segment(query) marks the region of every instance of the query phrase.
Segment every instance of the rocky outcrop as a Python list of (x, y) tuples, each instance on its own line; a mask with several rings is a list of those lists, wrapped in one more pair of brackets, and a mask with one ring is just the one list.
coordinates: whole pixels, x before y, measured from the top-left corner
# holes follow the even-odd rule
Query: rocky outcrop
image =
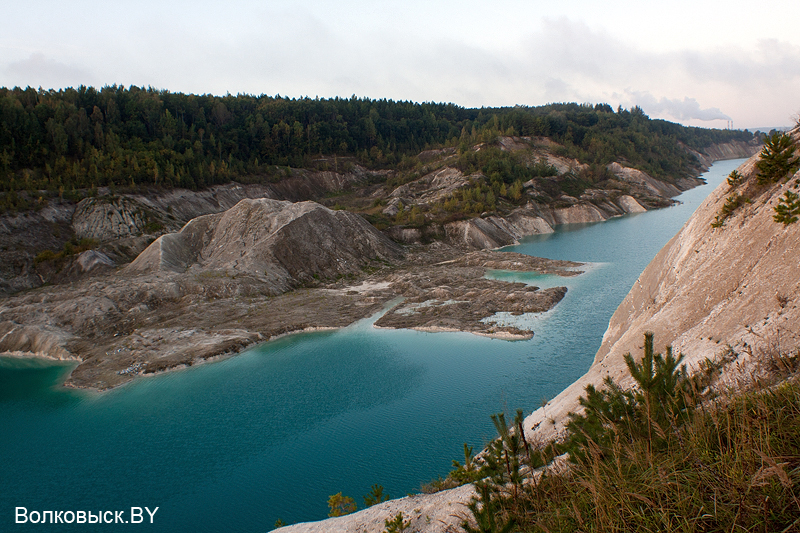
[(79, 269), (83, 272), (88, 272), (97, 268), (108, 267), (113, 267), (115, 264), (108, 256), (103, 253), (96, 250), (88, 250), (78, 255), (76, 262)]
[(179, 232), (162, 235), (143, 251), (132, 263), (125, 267), (124, 272), (133, 274), (150, 273), (165, 271), (182, 273), (199, 261), (203, 249), (211, 240), (213, 231), (222, 214), (210, 214), (193, 219), (182, 228)]
[(554, 231), (551, 226), (537, 211), (526, 208), (524, 209), (516, 209), (504, 218), (506, 224), (508, 224), (513, 231), (516, 239), (531, 235), (551, 233)]
[(637, 202), (634, 198), (629, 195), (623, 195), (618, 198), (617, 203), (625, 212), (629, 214), (645, 212), (646, 210), (642, 205)]
[[(602, 201), (593, 198), (569, 199), (575, 204), (568, 207), (556, 209), (541, 208), (531, 203), (529, 207), (516, 209), (504, 217), (494, 215), (446, 224), (444, 228), (446, 239), (450, 243), (476, 249), (492, 249), (517, 244), (526, 236), (550, 233), (554, 231), (553, 226), (560, 224), (568, 224), (601, 222), (613, 217), (626, 214), (645, 212), (645, 208), (629, 195), (621, 195), (613, 201), (603, 195)], [(421, 234), (418, 230), (414, 235), (403, 235), (396, 231), (388, 234), (397, 240), (416, 238), (417, 242)], [(416, 242), (413, 240), (403, 240), (403, 242)]]
[(73, 217), (73, 227), (78, 239), (93, 239), (99, 241), (105, 241), (138, 236), (142, 234), (150, 223), (154, 223), (161, 227), (160, 223), (156, 222), (156, 214), (135, 199), (123, 197), (103, 197), (99, 198), (87, 198), (80, 201), (76, 207)]
[(441, 200), (467, 184), (469, 179), (459, 170), (448, 166), (430, 173), (412, 182), (399, 186), (390, 193), (389, 198), (414, 198), (414, 203), (424, 205)]
[(69, 335), (61, 329), (36, 325), (27, 325), (8, 320), (0, 322), (0, 353), (15, 355), (33, 355), (44, 358), (60, 360), (73, 360), (78, 359), (63, 347)]
[(0, 295), (12, 293), (41, 285), (44, 281), (36, 268), (34, 257), (45, 249), (60, 250), (72, 235), (71, 222), (75, 205), (55, 199), (46, 207), (37, 211), (29, 211), (24, 213), (0, 215), (0, 289)]
[(552, 210), (552, 214), (555, 224), (566, 224), (585, 223), (600, 222), (605, 220), (610, 217), (604, 215), (597, 207), (591, 204), (579, 204), (565, 208)]
[(345, 211), (333, 211), (313, 202), (294, 203), (267, 199), (246, 199), (224, 213), (203, 216), (193, 220), (178, 232), (161, 236), (124, 270), (130, 274), (162, 271), (183, 272), (189, 269), (222, 272), (230, 276), (245, 275), (268, 284), (277, 293), (284, 292), (300, 284), (323, 278), (333, 278), (357, 273), (372, 260), (397, 260), (401, 254), (400, 248), (359, 216)]
[(418, 244), (422, 242), (424, 228), (420, 228), (396, 226), (392, 226), (384, 230), (385, 234), (398, 243), (409, 244)]
[(517, 209), (507, 217), (491, 216), (446, 224), (444, 228), (447, 240), (452, 243), (476, 249), (493, 249), (513, 244), (517, 244), (522, 237), (529, 235), (554, 232), (552, 227), (534, 211), (523, 209)]
[(619, 180), (628, 184), (634, 188), (642, 191), (646, 194), (654, 196), (671, 197), (679, 195), (682, 190), (674, 185), (658, 180), (639, 170), (622, 166), (616, 162), (609, 165), (608, 168)]

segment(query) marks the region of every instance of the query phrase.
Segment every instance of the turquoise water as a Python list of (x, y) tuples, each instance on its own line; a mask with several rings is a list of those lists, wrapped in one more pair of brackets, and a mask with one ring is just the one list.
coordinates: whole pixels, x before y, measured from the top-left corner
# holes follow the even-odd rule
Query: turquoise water
[[(370, 327), (374, 317), (344, 329), (285, 337), (229, 359), (149, 378), (103, 394), (59, 388), (71, 366), (0, 357), (0, 531), (87, 531), (87, 525), (64, 526), (14, 525), (14, 509), (120, 511), (134, 507), (159, 507), (152, 524), (128, 525), (123, 529), (157, 531), (267, 531), (279, 518), (288, 523), (325, 518), (328, 496), (341, 491), (362, 503), (372, 484), (380, 483), (391, 496), (402, 496), (450, 470), (452, 460), (461, 458), (463, 441), (478, 448), (494, 435), (489, 415), (522, 407), (528, 413), (584, 373), (590, 365), (612, 313), (651, 258), (674, 235), (707, 194), (740, 162), (718, 162), (706, 176), (709, 184), (681, 195), (682, 205), (592, 225), (560, 227), (555, 234), (530, 238), (513, 250), (540, 256), (589, 262), (586, 274), (576, 277), (526, 276), (525, 280), (540, 286), (568, 285), (567, 297), (554, 309), (529, 320), (536, 333), (531, 341), (507, 342), (465, 334), (380, 330)], [(491, 276), (519, 279), (521, 275), (495, 272)]]

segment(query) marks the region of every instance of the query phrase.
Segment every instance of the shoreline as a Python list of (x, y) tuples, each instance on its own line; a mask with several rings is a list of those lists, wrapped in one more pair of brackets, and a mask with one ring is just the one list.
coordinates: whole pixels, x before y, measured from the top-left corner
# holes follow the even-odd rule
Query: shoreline
[(4, 351), (0, 353), (0, 358), (5, 358), (19, 360), (38, 360), (56, 363), (61, 362), (67, 364), (76, 363), (80, 364), (83, 360), (76, 356), (71, 356), (67, 358), (58, 358), (42, 352), (7, 351)]
[[(142, 372), (131, 374), (132, 379), (111, 387), (105, 388), (99, 388), (88, 386), (76, 385), (68, 382), (69, 376), (66, 379), (60, 386), (75, 390), (83, 390), (101, 393), (122, 387), (134, 382), (138, 378), (151, 378), (170, 373), (185, 370), (197, 366), (223, 361), (241, 354), (246, 351), (253, 349), (279, 339), (302, 333), (309, 333), (319, 331), (330, 331), (342, 329), (349, 326), (334, 327), (320, 326), (310, 326), (305, 328), (278, 334), (261, 341), (256, 341), (250, 344), (242, 346), (239, 350), (225, 352), (194, 360), (191, 364), (181, 364), (158, 370), (151, 372)], [(78, 358), (75, 362), (82, 362)], [(46, 360), (52, 358), (45, 356)], [(1, 352), (0, 357), (5, 356)]]
[[(238, 350), (225, 352), (197, 359), (188, 364), (180, 364), (150, 372), (141, 372), (130, 374), (131, 379), (109, 387), (98, 387), (76, 384), (69, 381), (71, 373), (58, 386), (66, 389), (87, 391), (101, 393), (113, 390), (133, 382), (138, 378), (150, 378), (170, 373), (184, 370), (197, 366), (222, 361), (277, 340), (299, 334), (326, 331), (334, 331), (344, 329), (356, 323), (362, 318), (343, 326), (311, 326), (274, 335), (266, 339), (243, 346)], [(534, 337), (534, 333), (524, 334), (518, 334), (502, 331), (488, 333), (463, 329), (434, 326), (423, 326), (404, 328), (375, 325), (373, 320), (372, 328), (379, 330), (398, 330), (405, 329), (414, 330), (426, 333), (462, 333), (512, 342), (529, 340)], [(12, 352), (0, 352), (0, 358), (6, 358), (18, 360), (34, 360), (50, 363), (64, 363), (64, 367), (74, 363), (76, 368), (84, 361), (76, 355), (66, 359), (60, 359), (41, 352), (29, 352), (16, 351)], [(376, 319), (389, 311), (392, 307), (385, 307)]]
[(405, 328), (400, 328), (389, 326), (383, 326), (373, 325), (373, 328), (385, 330), (398, 330), (405, 329), (414, 330), (427, 333), (464, 333), (501, 340), (512, 341), (520, 341), (529, 340), (534, 337), (534, 333), (526, 334), (516, 334), (502, 331), (498, 332), (488, 333), (464, 329), (441, 327), (443, 326), (417, 326)]

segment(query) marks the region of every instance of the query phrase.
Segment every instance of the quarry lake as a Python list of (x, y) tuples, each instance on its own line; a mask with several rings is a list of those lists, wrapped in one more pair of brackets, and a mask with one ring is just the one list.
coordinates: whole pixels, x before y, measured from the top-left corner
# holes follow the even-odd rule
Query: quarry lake
[(704, 176), (709, 183), (680, 195), (681, 205), (595, 224), (559, 227), (555, 234), (536, 236), (511, 249), (534, 256), (588, 262), (584, 275), (566, 278), (493, 272), (494, 277), (522, 280), (543, 287), (566, 285), (569, 293), (551, 312), (524, 318), (536, 333), (532, 340), (511, 342), (466, 334), (374, 329), (370, 318), (341, 330), (298, 334), (279, 339), (232, 358), (140, 380), (106, 393), (67, 390), (59, 385), (72, 367), (38, 360), (0, 358), (0, 530), (87, 530), (87, 525), (14, 525), (15, 506), (42, 511), (127, 511), (132, 507), (159, 507), (153, 522), (124, 528), (153, 531), (256, 532), (271, 530), (277, 518), (289, 523), (326, 518), (328, 496), (340, 492), (361, 503), (373, 484), (383, 485), (390, 496), (400, 497), (450, 470), (453, 458), (461, 460), (464, 441), (477, 449), (495, 435), (489, 415), (521, 408), (528, 414), (588, 370), (612, 314), (650, 259), (680, 228), (709, 192), (744, 160), (720, 161)]

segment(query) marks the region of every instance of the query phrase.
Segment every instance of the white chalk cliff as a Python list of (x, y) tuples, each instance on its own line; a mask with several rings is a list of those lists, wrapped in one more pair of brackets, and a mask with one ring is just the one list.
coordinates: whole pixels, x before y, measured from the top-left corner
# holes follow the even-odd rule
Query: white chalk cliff
[[(774, 208), (787, 190), (797, 190), (800, 173), (773, 185), (757, 185), (756, 154), (738, 169), (745, 179), (735, 192), (725, 181), (708, 196), (678, 234), (668, 242), (645, 269), (612, 317), (590, 371), (547, 404), (528, 417), (524, 427), (539, 439), (550, 438), (562, 429), (567, 413), (578, 408), (578, 399), (588, 383), (599, 385), (607, 374), (623, 384), (628, 380), (623, 354), (628, 353), (641, 356), (644, 332), (653, 331), (657, 349), (671, 344), (676, 353), (683, 353), (690, 368), (707, 358), (713, 359), (731, 347), (738, 357), (728, 371), (749, 372), (758, 359), (777, 346), (786, 351), (800, 346), (800, 259), (800, 223), (785, 225), (774, 220)], [(711, 227), (729, 196), (746, 190), (752, 201), (738, 208), (721, 227)], [(800, 131), (793, 132), (796, 144), (800, 139)]]

